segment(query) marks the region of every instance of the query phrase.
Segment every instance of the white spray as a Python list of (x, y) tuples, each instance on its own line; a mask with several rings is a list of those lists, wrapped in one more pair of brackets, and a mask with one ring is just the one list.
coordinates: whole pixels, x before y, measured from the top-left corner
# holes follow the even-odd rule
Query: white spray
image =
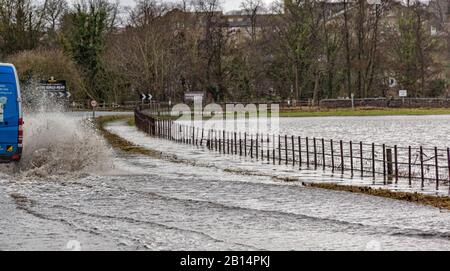
[(71, 175), (88, 174), (103, 171), (112, 168), (112, 152), (103, 139), (96, 131), (91, 121), (77, 117), (74, 113), (65, 112), (63, 103), (53, 101), (45, 97), (34, 84), (22, 89), (24, 112), (24, 148), (21, 160), (17, 166), (7, 165), (0, 165), (0, 171), (9, 175), (13, 174), (20, 178), (57, 178), (63, 175)]

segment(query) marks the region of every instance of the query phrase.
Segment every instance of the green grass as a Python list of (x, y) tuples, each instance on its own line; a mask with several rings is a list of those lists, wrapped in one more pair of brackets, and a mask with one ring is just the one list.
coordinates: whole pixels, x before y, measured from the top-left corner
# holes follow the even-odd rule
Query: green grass
[(131, 117), (127, 120), (127, 124), (130, 126), (135, 126), (135, 119), (132, 117)]
[(395, 109), (389, 108), (357, 108), (354, 110), (347, 108), (343, 109), (330, 109), (328, 110), (324, 109), (320, 110), (290, 111), (280, 111), (280, 117), (315, 117), (338, 116), (376, 116), (417, 115), (450, 115), (450, 109), (444, 108), (414, 108), (416, 109), (402, 108)]
[[(341, 116), (388, 116), (429, 115), (450, 115), (450, 108), (381, 108), (357, 108), (353, 111), (351, 108), (333, 109), (314, 109), (306, 108), (308, 109), (300, 110), (296, 109), (291, 111), (285, 109), (280, 111), (279, 116), (282, 117), (318, 117)], [(156, 119), (170, 119), (175, 120), (179, 117), (163, 116), (157, 116)], [(202, 118), (205, 120), (209, 119), (209, 117)]]
[(136, 145), (106, 130), (105, 126), (107, 123), (121, 120), (130, 123), (134, 117), (128, 116), (116, 115), (118, 116), (100, 116), (95, 119), (95, 123), (97, 128), (101, 134), (113, 148), (119, 149), (123, 151), (128, 153), (146, 155), (159, 158), (161, 155), (161, 153), (156, 151), (144, 148)]

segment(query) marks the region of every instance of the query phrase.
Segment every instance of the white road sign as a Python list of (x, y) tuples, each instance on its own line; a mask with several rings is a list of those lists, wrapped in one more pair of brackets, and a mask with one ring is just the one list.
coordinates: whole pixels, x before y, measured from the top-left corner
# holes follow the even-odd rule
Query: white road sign
[(147, 93), (148, 94), (141, 93), (141, 100), (144, 101), (150, 101), (153, 97), (151, 94)]
[(399, 97), (407, 97), (407, 90), (399, 90)]

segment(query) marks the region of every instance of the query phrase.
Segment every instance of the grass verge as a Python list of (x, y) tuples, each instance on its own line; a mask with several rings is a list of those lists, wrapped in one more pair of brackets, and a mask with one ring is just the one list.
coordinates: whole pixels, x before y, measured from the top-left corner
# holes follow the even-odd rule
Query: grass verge
[[(427, 195), (417, 193), (403, 192), (397, 192), (384, 189), (375, 189), (368, 187), (350, 186), (326, 183), (305, 183), (305, 186), (315, 188), (356, 193), (399, 200), (436, 207), (442, 209), (450, 210), (450, 197), (443, 197)], [(144, 155), (160, 158), (165, 158), (161, 152), (141, 147), (134, 144), (106, 130), (104, 127), (107, 123), (120, 120), (126, 121), (128, 125), (133, 125), (134, 123), (133, 117), (127, 116), (102, 116), (96, 118), (95, 121), (96, 126), (100, 132), (110, 144), (113, 147), (128, 153)], [(235, 170), (230, 169), (229, 172), (240, 173)], [(182, 161), (173, 161), (173, 156), (170, 161), (175, 162), (184, 162)], [(291, 179), (283, 181), (291, 181)]]
[(306, 186), (315, 188), (326, 189), (356, 193), (387, 198), (405, 201), (436, 207), (441, 209), (445, 209), (450, 210), (450, 197), (425, 195), (420, 193), (400, 192), (391, 191), (386, 189), (374, 189), (369, 187), (349, 186), (336, 184), (324, 183), (307, 183)]
[(102, 135), (109, 143), (113, 148), (116, 148), (128, 153), (136, 154), (147, 155), (154, 157), (160, 157), (161, 153), (156, 151), (147, 149), (136, 145), (110, 132), (105, 129), (105, 125), (110, 122), (122, 120), (127, 122), (129, 124), (134, 122), (133, 117), (127, 116), (100, 116), (95, 119), (95, 125)]
[(450, 109), (444, 108), (395, 108), (397, 109), (389, 108), (357, 108), (353, 110), (349, 108), (345, 108), (341, 109), (322, 109), (312, 110), (308, 109), (303, 111), (304, 110), (294, 110), (292, 111), (284, 110), (280, 112), (280, 117), (316, 117), (339, 116), (397, 116), (420, 115), (450, 115)]
[[(302, 109), (291, 109), (293, 110), (286, 109), (282, 109), (279, 114), (280, 117), (325, 117), (364, 116), (410, 116), (433, 115), (450, 115), (450, 108), (357, 108), (353, 110), (351, 108), (331, 109), (325, 109), (306, 108)], [(175, 120), (179, 117), (163, 116), (155, 116), (155, 118), (160, 119), (170, 119)], [(207, 120), (211, 117), (203, 117), (204, 120)], [(270, 117), (270, 111), (269, 114)]]

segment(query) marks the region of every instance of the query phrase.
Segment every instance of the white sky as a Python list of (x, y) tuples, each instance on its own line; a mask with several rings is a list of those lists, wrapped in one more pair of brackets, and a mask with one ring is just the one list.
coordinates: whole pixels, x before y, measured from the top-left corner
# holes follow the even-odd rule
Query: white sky
[[(240, 9), (240, 7), (242, 0), (221, 0), (223, 6), (225, 11), (236, 10)], [(122, 6), (134, 6), (135, 1), (133, 0), (121, 0), (119, 1)], [(272, 0), (263, 0), (266, 4), (269, 4), (274, 1)], [(176, 2), (176, 0), (170, 1), (172, 0), (168, 0), (167, 1), (168, 2)], [(69, 0), (69, 2), (74, 2), (77, 0)], [(115, 2), (115, 0), (108, 0), (111, 2)], [(161, 1), (165, 1), (167, 0), (165, 0), (163, 0)]]

